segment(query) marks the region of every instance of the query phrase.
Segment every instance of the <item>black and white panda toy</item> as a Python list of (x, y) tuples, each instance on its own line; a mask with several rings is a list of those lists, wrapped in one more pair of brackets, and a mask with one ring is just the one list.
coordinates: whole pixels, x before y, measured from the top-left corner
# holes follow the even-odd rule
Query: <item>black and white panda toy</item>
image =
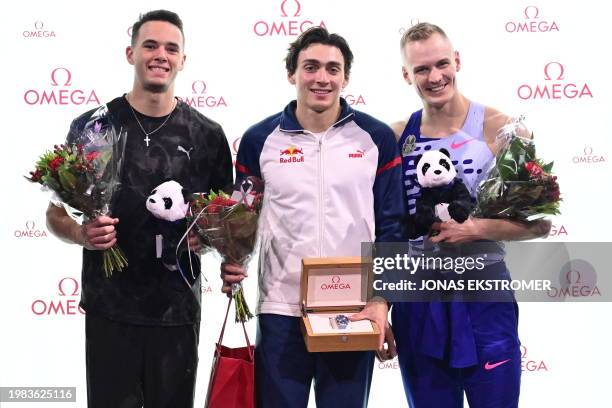
[(468, 218), (474, 207), (474, 201), (471, 197), (469, 191), (461, 179), (457, 177), (457, 172), (451, 160), (449, 152), (445, 149), (427, 151), (415, 159), (417, 178), (421, 187), (420, 196), (416, 200), (416, 213), (406, 221), (407, 235), (412, 239), (429, 234), (433, 223), (437, 221), (448, 221), (452, 219), (461, 224)]
[(186, 230), (185, 219), (188, 207), (187, 193), (180, 183), (171, 180), (163, 183), (154, 188), (146, 200), (146, 208), (158, 221), (157, 225), (158, 229), (156, 236), (156, 256), (161, 259), (165, 267), (170, 270), (177, 270), (176, 261), (176, 247), (181, 237)]

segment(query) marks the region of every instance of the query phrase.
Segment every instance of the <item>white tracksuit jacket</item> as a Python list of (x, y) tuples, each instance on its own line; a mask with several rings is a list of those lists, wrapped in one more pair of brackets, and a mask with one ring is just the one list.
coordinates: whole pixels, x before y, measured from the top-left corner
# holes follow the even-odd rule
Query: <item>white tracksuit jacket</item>
[(265, 183), (264, 201), (260, 221), (260, 237), (259, 294), (257, 313), (268, 313), (289, 316), (301, 316), (300, 293), (301, 259), (309, 257), (361, 256), (361, 242), (386, 241), (400, 241), (400, 219), (404, 207), (401, 182), (401, 162), (394, 134), (388, 126), (366, 114), (353, 109), (341, 98), (342, 112), (338, 121), (323, 134), (314, 134), (303, 129), (295, 117), (296, 101), (291, 102), (284, 110), (251, 127), (241, 139), (236, 165), (238, 179), (251, 175), (262, 178)]

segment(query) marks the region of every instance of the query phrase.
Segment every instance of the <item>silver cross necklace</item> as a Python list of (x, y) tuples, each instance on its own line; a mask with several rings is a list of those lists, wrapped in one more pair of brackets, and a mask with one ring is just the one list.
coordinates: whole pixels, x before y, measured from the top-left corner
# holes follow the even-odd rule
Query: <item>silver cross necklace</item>
[(145, 135), (144, 141), (145, 141), (147, 147), (149, 147), (149, 143), (151, 140), (149, 136), (160, 130), (168, 121), (172, 115), (176, 107), (177, 103), (176, 97), (174, 100), (174, 106), (171, 111), (167, 116), (165, 120), (159, 126), (153, 130), (149, 132), (147, 132), (138, 118), (136, 113), (134, 109), (127, 98), (126, 94), (126, 100), (135, 119), (140, 128)]

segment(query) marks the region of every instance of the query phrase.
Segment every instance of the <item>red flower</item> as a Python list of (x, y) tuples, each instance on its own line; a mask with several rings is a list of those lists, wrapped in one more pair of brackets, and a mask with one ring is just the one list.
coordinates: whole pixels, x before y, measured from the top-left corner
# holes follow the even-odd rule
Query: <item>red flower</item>
[(554, 202), (559, 201), (560, 197), (560, 188), (557, 182), (556, 181), (556, 176), (552, 176), (547, 179), (548, 185), (547, 184), (548, 189), (547, 194), (547, 199), (552, 202)]
[(215, 205), (228, 206), (232, 206), (238, 203), (230, 198), (225, 198), (221, 196), (218, 196), (211, 200), (209, 204)]
[(218, 196), (209, 202), (209, 204), (206, 209), (206, 213), (218, 213), (222, 211), (224, 207), (231, 207), (237, 204), (237, 201), (233, 200), (230, 198), (226, 198)]
[(220, 213), (222, 209), (222, 206), (218, 205), (211, 204), (206, 208), (205, 212), (211, 214), (216, 213)]
[(94, 160), (98, 157), (100, 153), (97, 151), (93, 151), (87, 154), (86, 155), (86, 160), (90, 162)]
[(525, 168), (529, 173), (532, 179), (533, 178), (541, 178), (544, 173), (543, 169), (535, 162), (532, 161), (525, 164)]
[(51, 170), (56, 171), (59, 166), (64, 162), (64, 158), (60, 156), (56, 156), (49, 164), (49, 168), (50, 166)]
[(37, 168), (33, 173), (31, 170), (30, 174), (31, 176), (30, 180), (34, 182), (38, 182), (41, 178), (42, 174), (42, 172), (41, 170)]

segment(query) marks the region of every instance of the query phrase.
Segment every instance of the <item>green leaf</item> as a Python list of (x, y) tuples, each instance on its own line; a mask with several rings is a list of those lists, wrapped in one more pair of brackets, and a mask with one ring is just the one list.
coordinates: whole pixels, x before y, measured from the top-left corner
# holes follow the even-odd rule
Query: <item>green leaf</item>
[(542, 166), (543, 171), (546, 173), (550, 174), (552, 171), (553, 166), (554, 162), (555, 161), (551, 162)]
[(52, 190), (59, 193), (62, 189), (62, 187), (56, 179), (51, 175), (49, 174), (45, 174), (41, 179), (44, 185), (48, 187)]
[(516, 161), (520, 155), (521, 155), (524, 150), (518, 138), (513, 138), (509, 148), (512, 158)]
[(524, 141), (525, 159), (527, 162), (535, 160), (536, 158), (535, 143), (525, 142)]
[(517, 169), (515, 167), (512, 161), (508, 160), (509, 161), (505, 161), (499, 165), (498, 166), (499, 173), (503, 180), (508, 180), (508, 181), (516, 179), (515, 178)]
[(76, 187), (76, 177), (68, 170), (62, 167), (61, 166), (58, 170), (59, 181), (64, 189), (70, 191), (74, 190)]

